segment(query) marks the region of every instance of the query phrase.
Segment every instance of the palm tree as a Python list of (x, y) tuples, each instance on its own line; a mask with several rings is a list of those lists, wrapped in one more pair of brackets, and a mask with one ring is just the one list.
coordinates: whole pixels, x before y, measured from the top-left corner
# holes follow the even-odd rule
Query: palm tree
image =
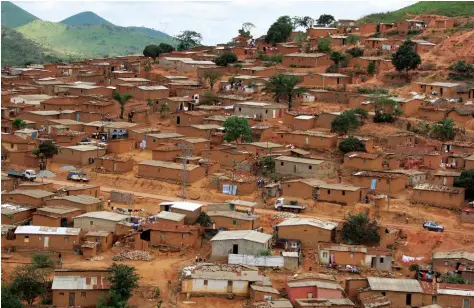
[(120, 104), (121, 108), (120, 119), (123, 119), (125, 107), (125, 103), (126, 104), (128, 100), (132, 98), (132, 95), (126, 93), (122, 95), (119, 92), (115, 91), (114, 91), (113, 95), (113, 99), (117, 101)]
[(432, 129), (434, 134), (439, 138), (442, 140), (450, 140), (454, 139), (455, 133), (455, 124), (453, 120), (449, 118), (445, 118), (441, 120), (434, 124)]
[(273, 93), (273, 98), (278, 103), (282, 98), (286, 98), (288, 101), (288, 106), (290, 110), (292, 107), (292, 102), (295, 95), (301, 94), (308, 90), (304, 87), (298, 87), (296, 86), (299, 81), (298, 77), (279, 74), (278, 75), (270, 77), (269, 81), (266, 84), (263, 90), (267, 92)]

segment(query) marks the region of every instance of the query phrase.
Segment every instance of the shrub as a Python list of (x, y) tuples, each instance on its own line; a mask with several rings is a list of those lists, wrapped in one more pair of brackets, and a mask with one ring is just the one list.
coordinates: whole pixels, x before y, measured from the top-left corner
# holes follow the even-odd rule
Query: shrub
[(260, 250), (258, 253), (258, 256), (270, 256), (272, 255), (272, 251), (269, 249), (262, 249), (264, 250)]
[(378, 123), (382, 123), (384, 122), (388, 123), (392, 123), (396, 120), (395, 119), (392, 114), (386, 113), (376, 113), (374, 117), (374, 122)]
[(155, 292), (155, 297), (159, 298), (161, 294), (161, 291), (159, 287), (156, 287)]
[(360, 125), (360, 122), (355, 113), (351, 110), (347, 111), (344, 111), (334, 119), (331, 124), (331, 130), (334, 132), (341, 134), (346, 134), (349, 132), (355, 131)]
[(419, 271), (419, 264), (411, 264), (409, 267), (409, 271), (417, 271), (415, 272)]
[(215, 60), (216, 65), (221, 66), (226, 66), (229, 64), (235, 63), (238, 60), (237, 55), (231, 52), (225, 52), (223, 53), (218, 55)]
[(339, 150), (345, 154), (345, 153), (354, 152), (366, 152), (366, 148), (363, 142), (360, 140), (351, 136), (345, 140), (341, 141), (339, 145)]
[(379, 227), (375, 220), (370, 220), (368, 216), (364, 213), (360, 213), (356, 215), (350, 214), (348, 219), (344, 224), (342, 230), (342, 237), (344, 241), (349, 243), (353, 245), (368, 244), (377, 244), (380, 240), (380, 236), (378, 232)]
[(450, 274), (441, 276), (441, 282), (451, 283), (456, 284), (465, 284), (465, 279), (464, 281), (463, 277), (456, 275), (448, 275)]
[(353, 109), (354, 113), (356, 113), (356, 114), (361, 116), (364, 119), (368, 118), (368, 111), (360, 107), (356, 107), (358, 108)]
[(55, 265), (55, 263), (50, 254), (43, 253), (39, 253), (37, 254), (33, 254), (32, 257), (32, 267), (37, 268), (53, 268)]
[(388, 90), (387, 89), (377, 88), (357, 88), (357, 92), (361, 94), (377, 94), (386, 95), (388, 94)]
[(317, 44), (317, 48), (319, 52), (326, 53), (332, 52), (331, 51), (331, 40), (327, 39), (329, 38), (324, 38), (319, 40), (318, 40)]
[(349, 49), (345, 52), (347, 53), (353, 57), (359, 57), (363, 56), (364, 52), (364, 49), (358, 47), (354, 47)]
[(373, 62), (369, 62), (367, 69), (368, 74), (372, 74), (371, 75), (375, 73), (376, 67), (375, 62), (371, 61)]

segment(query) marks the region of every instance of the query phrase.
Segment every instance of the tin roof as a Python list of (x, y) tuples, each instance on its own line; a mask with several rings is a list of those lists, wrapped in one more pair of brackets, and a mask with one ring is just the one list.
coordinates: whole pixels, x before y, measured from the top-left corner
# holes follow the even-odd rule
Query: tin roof
[(320, 246), (320, 250), (338, 251), (341, 252), (358, 252), (367, 253), (368, 249), (364, 246), (350, 245), (339, 244), (327, 243), (322, 243), (318, 246)]
[(37, 209), (38, 212), (44, 212), (54, 214), (63, 214), (70, 213), (75, 211), (79, 211), (82, 209), (71, 207), (53, 207), (45, 206), (47, 207), (42, 207)]
[(184, 137), (182, 138), (177, 138), (177, 140), (180, 140), (185, 141), (191, 143), (197, 143), (210, 142), (210, 140), (204, 138), (194, 137)]
[(156, 218), (168, 220), (175, 221), (179, 221), (185, 218), (186, 216), (186, 215), (179, 213), (175, 213), (166, 211), (162, 211), (155, 215)]
[(107, 236), (112, 232), (106, 231), (90, 231), (86, 233), (85, 236), (95, 236), (102, 237)]
[(338, 223), (318, 219), (314, 218), (288, 218), (290, 219), (286, 219), (282, 222), (277, 225), (278, 227), (287, 226), (292, 226), (307, 225), (327, 230), (331, 230), (335, 229), (338, 225)]
[(470, 253), (465, 251), (453, 251), (451, 252), (437, 252), (433, 254), (432, 259), (466, 259), (474, 262), (474, 253)]
[(110, 285), (106, 277), (99, 276), (93, 277), (69, 276), (54, 276), (52, 286), (52, 290), (108, 290)]
[(317, 58), (327, 55), (323, 53), (292, 53), (284, 55), (284, 57), (296, 57), (313, 58)]
[(217, 216), (230, 218), (237, 219), (250, 221), (259, 219), (259, 216), (254, 215), (250, 215), (246, 213), (239, 212), (233, 211), (207, 211), (207, 216), (212, 217)]
[(272, 235), (259, 232), (251, 230), (239, 230), (235, 231), (221, 231), (210, 240), (214, 241), (237, 240), (246, 240), (261, 243), (265, 243), (271, 240)]
[(175, 138), (184, 137), (186, 136), (176, 133), (160, 133), (156, 134), (147, 134), (147, 136), (158, 139)]
[(356, 158), (371, 159), (376, 159), (381, 155), (373, 153), (357, 152), (349, 152), (344, 155), (350, 158), (353, 158), (358, 157)]
[(392, 291), (396, 292), (419, 293), (424, 293), (418, 281), (413, 279), (400, 279), (386, 278), (372, 277), (368, 277), (368, 282), (370, 287), (372, 291)]
[(235, 199), (233, 200), (227, 201), (229, 204), (234, 205), (248, 207), (254, 207), (258, 204), (255, 202), (248, 201)]
[(255, 284), (252, 284), (250, 287), (254, 290), (256, 291), (268, 293), (278, 294), (278, 295), (280, 294), (278, 290), (272, 287), (268, 286), (259, 285)]
[(52, 196), (55, 194), (48, 191), (42, 190), (15, 190), (7, 193), (4, 193), (4, 195), (23, 195), (38, 199)]
[(160, 90), (167, 90), (168, 88), (164, 86), (160, 86), (156, 85), (158, 86), (137, 86), (137, 88), (143, 90), (147, 91)]
[(393, 172), (385, 172), (367, 171), (361, 171), (354, 173), (353, 176), (368, 177), (387, 178), (387, 179), (400, 178), (401, 176), (400, 174)]
[(117, 222), (125, 220), (130, 217), (127, 215), (121, 214), (113, 212), (103, 211), (99, 211), (95, 212), (90, 212), (80, 215), (74, 217), (73, 219), (82, 218), (101, 219), (111, 221), (115, 221)]
[(188, 211), (194, 211), (202, 207), (202, 204), (190, 202), (175, 201), (177, 202), (166, 202), (160, 203), (160, 207), (162, 205), (171, 205), (171, 208), (174, 209), (178, 209)]
[(316, 298), (306, 298), (302, 299), (297, 299), (296, 302), (297, 302), (299, 307), (320, 307), (341, 306), (355, 306), (355, 305), (350, 299), (346, 298), (336, 298), (332, 299)]
[(18, 226), (14, 225), (8, 225), (2, 224), (1, 227), (1, 234), (3, 235), (7, 233), (7, 232), (16, 228)]
[(413, 190), (435, 191), (442, 192), (454, 193), (458, 194), (464, 192), (464, 188), (452, 187), (440, 185), (435, 185), (427, 183), (423, 183), (425, 184), (420, 184), (414, 187)]
[[(168, 169), (179, 169), (179, 170), (183, 169), (183, 165), (182, 164), (174, 163), (166, 161), (151, 160), (147, 160), (139, 163), (138, 165), (145, 165), (157, 167), (160, 167)], [(187, 168), (187, 171), (191, 171), (201, 166), (196, 165), (188, 164), (186, 168)]]
[(279, 144), (271, 142), (252, 142), (247, 144), (262, 148), (273, 148), (284, 147), (284, 145)]
[(287, 283), (290, 288), (295, 287), (302, 287), (315, 286), (318, 288), (325, 289), (342, 290), (342, 289), (338, 284), (337, 282), (328, 282), (316, 280), (304, 280), (302, 281), (292, 281)]
[(468, 290), (452, 289), (447, 287), (442, 289), (440, 288), (437, 289), (437, 294), (449, 295), (462, 296), (470, 297), (474, 297), (474, 290)]
[(18, 213), (30, 210), (33, 208), (27, 206), (23, 206), (6, 203), (2, 204), (1, 205), (1, 214), (4, 215), (9, 215)]
[(276, 158), (275, 157), (275, 161), (291, 162), (308, 164), (315, 165), (319, 165), (325, 162), (326, 161), (315, 159), (307, 158), (303, 158), (291, 156), (280, 156)]
[(150, 82), (150, 80), (143, 78), (116, 78), (119, 80), (126, 82)]
[(196, 125), (190, 125), (191, 127), (196, 128), (202, 130), (218, 129), (222, 129), (223, 127), (219, 125), (215, 124), (200, 124)]
[(33, 234), (56, 235), (79, 235), (79, 234), (81, 230), (80, 228), (74, 228), (56, 227), (34, 226), (18, 226), (15, 231), (15, 234)]
[(64, 196), (56, 198), (55, 199), (71, 201), (71, 202), (83, 204), (92, 204), (99, 203), (101, 200), (97, 198), (88, 195), (84, 195), (80, 194), (82, 195), (76, 195)]

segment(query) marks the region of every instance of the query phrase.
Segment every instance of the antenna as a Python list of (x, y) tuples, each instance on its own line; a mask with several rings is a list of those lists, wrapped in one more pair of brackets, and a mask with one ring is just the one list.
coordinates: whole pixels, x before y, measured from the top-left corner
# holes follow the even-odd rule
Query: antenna
[(186, 193), (187, 173), (187, 163), (188, 159), (192, 154), (193, 150), (193, 146), (186, 144), (180, 143), (182, 144), (178, 144), (178, 146), (182, 151), (182, 161), (183, 165), (182, 174), (182, 199), (185, 200), (186, 198)]

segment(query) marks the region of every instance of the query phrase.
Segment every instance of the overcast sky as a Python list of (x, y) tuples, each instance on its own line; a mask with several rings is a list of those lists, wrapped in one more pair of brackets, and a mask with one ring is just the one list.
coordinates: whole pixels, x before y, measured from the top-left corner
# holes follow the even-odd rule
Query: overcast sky
[(251, 31), (255, 38), (266, 33), (267, 29), (281, 15), (298, 16), (309, 16), (316, 18), (323, 14), (331, 14), (337, 19), (357, 19), (367, 14), (398, 9), (412, 4), (417, 1), (384, 0), (360, 1), (298, 1), (288, 0), (284, 1), (274, 0), (235, 0), (233, 1), (132, 1), (25, 1), (14, 1), (15, 4), (41, 19), (56, 22), (60, 21), (72, 15), (85, 11), (92, 11), (115, 25), (124, 26), (143, 26), (165, 32), (171, 35), (175, 35), (184, 30), (195, 30), (203, 35), (203, 44), (227, 43), (237, 35), (237, 31), (243, 22), (252, 22), (256, 27)]

